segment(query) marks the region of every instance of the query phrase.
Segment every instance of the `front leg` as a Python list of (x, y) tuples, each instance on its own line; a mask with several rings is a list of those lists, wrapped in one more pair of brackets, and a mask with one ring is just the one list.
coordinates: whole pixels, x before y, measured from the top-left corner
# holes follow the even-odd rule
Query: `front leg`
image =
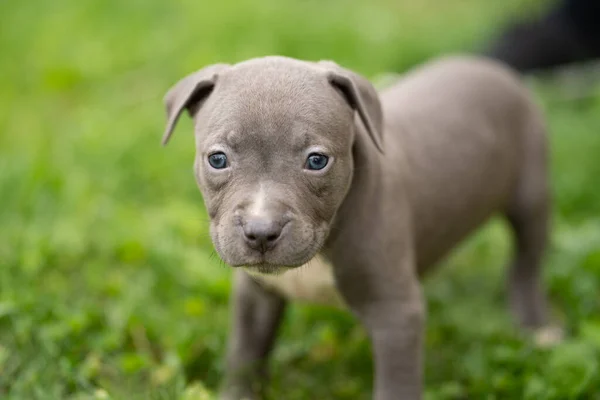
[(259, 398), (265, 379), (268, 356), (273, 346), (274, 341), (285, 307), (285, 300), (279, 296), (267, 291), (244, 271), (239, 270), (234, 274), (233, 311), (232, 323), (227, 355), (225, 377), (220, 396), (221, 400), (247, 400)]
[(371, 340), (374, 354), (374, 373), (375, 377), (373, 398), (377, 400), (420, 399), (422, 391), (422, 362), (424, 323), (424, 305), (418, 280), (414, 273), (414, 266), (407, 260), (389, 264), (382, 262), (362, 262), (343, 257), (345, 263), (335, 268), (338, 287), (347, 304), (363, 324)]

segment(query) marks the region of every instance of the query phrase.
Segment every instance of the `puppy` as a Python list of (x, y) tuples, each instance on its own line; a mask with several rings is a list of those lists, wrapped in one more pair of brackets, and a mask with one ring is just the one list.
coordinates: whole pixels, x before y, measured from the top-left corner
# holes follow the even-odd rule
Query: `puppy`
[(467, 236), (498, 212), (508, 219), (515, 238), (515, 252), (509, 267), (508, 287), (511, 307), (519, 323), (526, 327), (540, 327), (546, 319), (545, 297), (540, 282), (540, 264), (546, 243), (549, 202), (545, 129), (540, 112), (517, 77), (502, 65), (477, 57), (454, 56), (437, 59), (404, 75), (397, 83), (378, 93), (366, 79), (329, 61), (311, 62), (273, 56), (230, 65), (218, 64), (207, 67), (179, 81), (165, 96), (168, 120), (163, 142), (167, 143), (182, 112), (186, 109), (195, 121), (195, 175), (211, 220), (210, 233), (217, 252), (226, 263), (234, 267), (233, 317), (222, 399), (258, 398), (260, 380), (288, 297), (346, 306), (363, 324), (373, 345), (375, 371), (374, 396), (375, 400), (418, 399), (422, 396), (422, 349), (425, 306), (418, 279)]

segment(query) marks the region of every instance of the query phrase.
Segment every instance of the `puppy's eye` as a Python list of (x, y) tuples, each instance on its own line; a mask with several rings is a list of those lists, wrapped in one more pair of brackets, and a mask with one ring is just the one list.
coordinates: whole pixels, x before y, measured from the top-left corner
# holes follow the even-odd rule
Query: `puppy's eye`
[(212, 154), (208, 156), (208, 161), (211, 166), (215, 169), (223, 169), (227, 167), (227, 159), (226, 155), (222, 152), (218, 152)]
[(306, 163), (305, 168), (309, 170), (320, 170), (326, 167), (328, 163), (329, 158), (326, 156), (322, 154), (316, 153), (311, 153), (307, 159)]

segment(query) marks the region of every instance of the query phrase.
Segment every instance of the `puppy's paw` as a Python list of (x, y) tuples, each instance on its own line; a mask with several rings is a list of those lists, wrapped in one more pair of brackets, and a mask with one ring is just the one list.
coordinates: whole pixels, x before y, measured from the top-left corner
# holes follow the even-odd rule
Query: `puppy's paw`
[(229, 383), (222, 388), (217, 396), (218, 400), (257, 400), (261, 398), (260, 393), (260, 387), (251, 387), (254, 385), (245, 383)]
[(226, 393), (220, 393), (218, 399), (221, 400), (257, 400), (260, 398), (254, 394), (248, 393), (242, 393), (228, 392)]
[(533, 333), (533, 339), (536, 346), (540, 348), (548, 348), (553, 347), (559, 344), (564, 341), (565, 335), (563, 328), (558, 326), (549, 325), (536, 329)]

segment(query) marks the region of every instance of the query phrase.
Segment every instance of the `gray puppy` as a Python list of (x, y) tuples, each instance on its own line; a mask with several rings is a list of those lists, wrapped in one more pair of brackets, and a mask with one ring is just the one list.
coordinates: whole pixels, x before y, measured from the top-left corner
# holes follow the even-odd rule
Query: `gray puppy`
[[(264, 57), (232, 65), (211, 65), (181, 80), (165, 96), (168, 118), (163, 144), (167, 142), (181, 113), (186, 109), (195, 120), (196, 150), (195, 173), (211, 221), (210, 230), (215, 248), (224, 261), (237, 269), (234, 281), (233, 320), (222, 399), (255, 398), (288, 296), (340, 304), (350, 309), (363, 324), (372, 342), (375, 370), (375, 400), (418, 399), (422, 393), (422, 362), (425, 307), (418, 278), (494, 213), (504, 213), (515, 233), (515, 254), (510, 266), (508, 286), (513, 313), (524, 327), (540, 327), (546, 320), (545, 296), (540, 286), (540, 263), (546, 242), (549, 201), (547, 178), (545, 127), (538, 109), (516, 75), (500, 65), (480, 58), (456, 56), (436, 60), (404, 75), (397, 83), (378, 94), (368, 80), (329, 61), (313, 63), (282, 57)], [(306, 264), (300, 271), (285, 272)]]

